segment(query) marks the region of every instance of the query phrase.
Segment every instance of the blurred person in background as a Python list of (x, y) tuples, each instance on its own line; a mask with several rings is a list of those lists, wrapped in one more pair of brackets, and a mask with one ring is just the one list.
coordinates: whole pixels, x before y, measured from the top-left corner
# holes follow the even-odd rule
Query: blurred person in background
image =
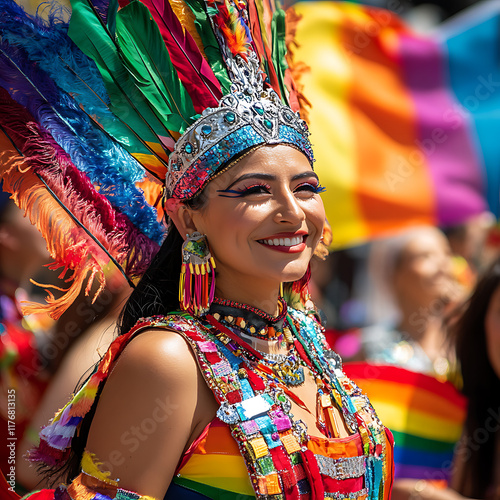
[(469, 401), (463, 436), (455, 456), (455, 470), (452, 485), (458, 492), (468, 497), (495, 500), (500, 499), (500, 259), (497, 259), (481, 278), (466, 305), (463, 313), (458, 321), (451, 329), (451, 337), (456, 347), (456, 356), (460, 366), (463, 380), (463, 392)]
[(46, 386), (47, 375), (38, 349), (40, 338), (37, 334), (44, 329), (34, 320), (23, 319), (19, 303), (29, 297), (23, 287), (29, 284), (28, 280), (49, 258), (44, 239), (37, 230), (9, 198), (9, 194), (2, 192), (0, 182), (0, 441), (3, 445), (0, 451), (0, 468), (5, 474), (9, 471), (16, 454), (13, 445), (12, 450), (5, 444), (18, 443), (22, 439), (30, 419), (38, 404)]
[(463, 289), (456, 280), (450, 246), (444, 234), (435, 227), (422, 226), (410, 229), (393, 238), (373, 242), (369, 265), (372, 285), (368, 299), (373, 325), (360, 330), (361, 352), (354, 358), (365, 362), (344, 365), (346, 371), (370, 397), (381, 418), (392, 431), (395, 438), (395, 479), (392, 500), (418, 499), (451, 500), (463, 497), (449, 486), (454, 447), (460, 438), (467, 403), (454, 384), (459, 383), (455, 358), (446, 341), (444, 319), (452, 307), (463, 295)]
[(100, 360), (117, 334), (116, 323), (122, 308), (132, 290), (119, 271), (113, 267), (106, 274), (106, 289), (93, 301), (94, 294), (85, 295), (83, 291), (75, 302), (58, 321), (49, 348), (42, 350), (52, 354), (46, 361), (51, 375), (50, 382), (29, 424), (29, 432), (26, 432), (18, 447), (16, 469), (16, 478), (20, 487), (27, 491), (46, 486), (36, 468), (25, 457), (30, 449), (39, 444), (39, 432), (60, 408), (64, 407), (79, 383)]
[(362, 348), (365, 360), (393, 364), (419, 372), (436, 376), (441, 379), (454, 378), (454, 363), (446, 346), (443, 319), (451, 304), (461, 297), (461, 289), (454, 276), (451, 252), (447, 239), (439, 229), (432, 227), (416, 227), (394, 238), (378, 241), (373, 244), (370, 260), (370, 270), (373, 281), (372, 293), (369, 299), (372, 311), (373, 325), (362, 330)]

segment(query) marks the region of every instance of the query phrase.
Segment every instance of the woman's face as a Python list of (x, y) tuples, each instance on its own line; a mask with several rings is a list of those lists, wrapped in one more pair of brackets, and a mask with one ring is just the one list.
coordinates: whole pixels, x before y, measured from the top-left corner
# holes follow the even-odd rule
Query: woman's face
[(500, 286), (498, 286), (492, 296), (489, 303), (485, 319), (486, 344), (489, 360), (497, 376), (500, 378)]
[[(450, 247), (444, 235), (438, 230), (434, 228), (422, 228), (422, 230), (416, 231), (414, 237), (408, 240), (401, 252), (394, 275), (396, 297), (400, 297), (404, 300), (427, 306), (433, 302), (447, 302), (456, 291), (455, 281), (453, 277)], [(441, 304), (435, 303), (436, 308)]]
[(217, 287), (226, 280), (236, 283), (247, 283), (251, 281), (270, 282), (293, 281), (302, 277), (321, 237), (325, 218), (324, 206), (321, 199), (318, 179), (305, 156), (290, 146), (278, 145), (259, 148), (241, 159), (237, 164), (211, 181), (205, 191), (208, 200), (203, 208), (192, 212), (192, 218), (197, 230), (206, 235), (217, 265)]

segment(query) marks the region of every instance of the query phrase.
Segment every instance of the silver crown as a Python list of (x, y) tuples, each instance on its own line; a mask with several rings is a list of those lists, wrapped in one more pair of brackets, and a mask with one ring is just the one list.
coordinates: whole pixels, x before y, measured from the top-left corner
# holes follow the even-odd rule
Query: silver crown
[(238, 56), (230, 61), (230, 70), (233, 76), (233, 80), (230, 93), (222, 98), (217, 108), (207, 108), (196, 122), (188, 128), (175, 144), (174, 150), (170, 155), (167, 179), (167, 186), (172, 188), (185, 171), (204, 154), (226, 137), (245, 126), (250, 126), (267, 143), (279, 142), (281, 125), (285, 125), (294, 129), (304, 138), (309, 137), (309, 131), (306, 123), (287, 106), (282, 103), (277, 93), (272, 89), (263, 89), (262, 75), (257, 57), (254, 53), (250, 53), (247, 61)]

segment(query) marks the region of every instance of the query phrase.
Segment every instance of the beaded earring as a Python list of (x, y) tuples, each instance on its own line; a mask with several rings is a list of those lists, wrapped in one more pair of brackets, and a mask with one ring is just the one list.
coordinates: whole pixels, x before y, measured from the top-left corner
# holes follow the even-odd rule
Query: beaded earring
[(192, 234), (187, 236), (182, 246), (182, 263), (179, 286), (179, 300), (181, 309), (197, 316), (205, 314), (209, 309), (215, 294), (215, 262), (210, 252), (207, 241), (206, 236), (198, 232)]

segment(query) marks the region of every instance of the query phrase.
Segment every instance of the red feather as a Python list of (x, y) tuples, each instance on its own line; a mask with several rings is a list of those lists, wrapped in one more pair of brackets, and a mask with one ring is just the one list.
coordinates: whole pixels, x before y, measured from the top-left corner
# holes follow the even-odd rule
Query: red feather
[(160, 31), (171, 58), (172, 63), (176, 69), (179, 76), (190, 96), (197, 113), (201, 113), (206, 107), (217, 107), (218, 101), (222, 96), (220, 85), (208, 63), (201, 53), (196, 43), (188, 31), (184, 29), (172, 9), (168, 0), (141, 0), (148, 8)]

